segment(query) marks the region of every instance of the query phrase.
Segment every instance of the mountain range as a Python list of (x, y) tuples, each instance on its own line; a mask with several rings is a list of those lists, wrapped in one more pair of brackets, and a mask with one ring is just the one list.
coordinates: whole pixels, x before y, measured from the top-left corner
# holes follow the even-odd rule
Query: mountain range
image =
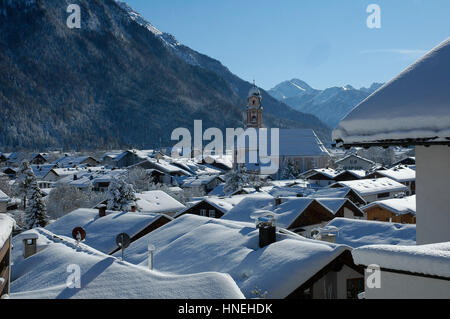
[(314, 115), (331, 128), (335, 128), (341, 119), (345, 117), (352, 109), (383, 85), (380, 83), (374, 83), (368, 88), (363, 87), (359, 89), (356, 89), (350, 85), (342, 87), (333, 87), (322, 90), (318, 90), (313, 88), (303, 81), (298, 79), (291, 79), (293, 80), (283, 82), (268, 91), (270, 95), (282, 102), (301, 112)]
[[(171, 35), (160, 31), (126, 4), (112, 0), (76, 0), (81, 9), (81, 29), (69, 29), (66, 24), (68, 6), (73, 0), (0, 0), (0, 146), (1, 150), (42, 150), (55, 147), (75, 150), (121, 148), (127, 147), (148, 148), (174, 144), (170, 139), (172, 130), (178, 127), (185, 127), (192, 130), (195, 118), (203, 120), (203, 127), (244, 127), (243, 116), (248, 92), (252, 85), (236, 76), (218, 61), (181, 44)], [(331, 130), (315, 116), (295, 110), (262, 90), (265, 126), (270, 127), (293, 128), (312, 128), (325, 142), (330, 140)]]

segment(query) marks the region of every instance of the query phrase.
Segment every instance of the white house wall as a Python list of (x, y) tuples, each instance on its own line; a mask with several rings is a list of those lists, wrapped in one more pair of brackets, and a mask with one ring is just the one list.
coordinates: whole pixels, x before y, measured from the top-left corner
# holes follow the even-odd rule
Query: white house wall
[(381, 270), (380, 288), (367, 288), (367, 273), (366, 271), (365, 280), (366, 285), (365, 290), (365, 299), (436, 299), (449, 298), (450, 294), (450, 281), (432, 278), (389, 272)]
[(449, 189), (448, 182), (450, 179), (450, 147), (446, 146), (432, 146), (428, 147), (420, 146), (416, 146), (416, 200), (417, 244), (425, 244), (450, 241), (450, 214)]

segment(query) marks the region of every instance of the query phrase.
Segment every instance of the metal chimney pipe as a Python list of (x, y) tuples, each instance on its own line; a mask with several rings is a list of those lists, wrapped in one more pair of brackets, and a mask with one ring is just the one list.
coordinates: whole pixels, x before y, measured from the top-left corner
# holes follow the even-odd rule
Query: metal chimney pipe
[(149, 244), (148, 247), (149, 257), (148, 262), (148, 266), (150, 270), (153, 270), (153, 253), (155, 250), (155, 246), (151, 244)]

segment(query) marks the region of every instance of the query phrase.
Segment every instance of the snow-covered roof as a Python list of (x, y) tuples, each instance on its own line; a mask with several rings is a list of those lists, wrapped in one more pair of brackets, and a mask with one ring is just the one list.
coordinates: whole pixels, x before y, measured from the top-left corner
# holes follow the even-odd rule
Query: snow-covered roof
[(413, 140), (419, 140), (431, 142), (449, 142), (450, 130), (450, 37), (424, 56), (353, 109), (340, 123), (332, 135), (333, 140), (347, 144), (362, 144), (367, 143), (405, 141), (400, 144), (407, 144)]
[(271, 196), (276, 197), (295, 197), (299, 194), (304, 194), (304, 193), (306, 189), (302, 187), (281, 187), (276, 186), (272, 187), (267, 191)]
[(80, 157), (74, 156), (65, 156), (55, 161), (54, 163), (58, 165), (60, 168), (71, 167), (75, 165), (79, 165), (86, 161), (86, 160), (91, 159), (95, 161), (97, 161), (95, 159), (90, 156), (78, 156)]
[(377, 206), (384, 208), (398, 215), (411, 214), (416, 216), (416, 195), (400, 198), (390, 199), (378, 201), (373, 202), (361, 208), (361, 209), (365, 211), (370, 208)]
[(331, 169), (333, 168), (322, 168), (318, 169), (313, 169), (309, 171), (308, 172), (308, 177), (306, 178), (310, 178), (314, 175), (317, 174), (321, 174), (325, 176), (330, 179), (334, 179), (337, 176), (342, 173), (342, 171)]
[(31, 167), (36, 178), (40, 179), (45, 178), (50, 171), (57, 166), (55, 165), (57, 164), (47, 164), (43, 165), (31, 165)]
[(350, 246), (355, 248), (360, 246), (376, 244), (405, 245), (416, 245), (416, 225), (408, 224), (401, 224), (384, 222), (342, 218), (335, 218), (326, 225), (335, 227), (338, 229), (335, 239), (336, 243)]
[(247, 195), (239, 204), (234, 207), (227, 213), (221, 217), (222, 219), (253, 223), (253, 220), (250, 218), (251, 214), (259, 210), (265, 209), (270, 206), (271, 208), (274, 203), (274, 197), (268, 194), (262, 193)]
[[(221, 218), (223, 219), (246, 222), (255, 222), (252, 218), (252, 214), (258, 211), (263, 210), (274, 212), (276, 216), (276, 226), (284, 228), (289, 228), (294, 222), (313, 202), (317, 202), (332, 214), (333, 212), (324, 205), (312, 198), (304, 198), (290, 197), (280, 198), (282, 204), (276, 205), (273, 196), (261, 195), (253, 195), (245, 199)], [(340, 201), (338, 198), (336, 201)]]
[(141, 193), (136, 193), (137, 201), (137, 205), (141, 212), (146, 213), (172, 213), (177, 212), (185, 208), (185, 206), (169, 195), (163, 191), (157, 190), (148, 191)]
[(1, 190), (0, 191), (0, 202), (8, 202), (10, 201), (10, 197)]
[[(327, 208), (335, 215), (345, 204), (349, 202), (351, 203), (351, 201), (346, 198), (320, 198), (315, 200), (317, 200), (317, 201)], [(357, 209), (358, 211), (358, 209), (355, 205), (355, 209)], [(350, 204), (353, 205), (355, 204)]]
[(369, 179), (365, 179), (350, 181), (344, 181), (338, 182), (330, 186), (338, 184), (343, 186), (350, 187), (362, 196), (366, 196), (379, 193), (388, 192), (396, 192), (407, 191), (408, 189), (406, 186), (386, 177), (387, 178)]
[(223, 197), (217, 198), (219, 197), (206, 197), (204, 201), (210, 204), (219, 210), (224, 213), (226, 213), (232, 209), (237, 205), (244, 199), (246, 198), (246, 195), (234, 195), (236, 196)]
[(416, 171), (407, 166), (401, 165), (385, 170), (379, 170), (375, 172), (381, 175), (392, 179), (401, 183), (409, 181), (414, 181), (416, 178)]
[(115, 159), (120, 155), (124, 153), (125, 152), (121, 151), (117, 150), (119, 151), (110, 151), (103, 154), (102, 158), (103, 160), (107, 157), (112, 158), (110, 159)]
[[(279, 139), (278, 143), (280, 156), (323, 156), (330, 157), (328, 151), (312, 129), (279, 129)], [(266, 149), (269, 155), (271, 155), (272, 145), (272, 134), (271, 129), (263, 128), (258, 129), (248, 129), (242, 134), (251, 134), (252, 130), (255, 130), (259, 140), (259, 134), (262, 133), (262, 137), (267, 136), (267, 140), (263, 139), (262, 143), (259, 145), (261, 149)], [(248, 143), (246, 143), (246, 148), (249, 148)], [(249, 149), (253, 151), (253, 148)]]
[(58, 219), (54, 222), (45, 227), (47, 230), (59, 235), (71, 237), (72, 231), (75, 227), (83, 227), (87, 234), (84, 243), (98, 250), (108, 254), (117, 249), (116, 236), (122, 233), (127, 233), (131, 238), (160, 218), (162, 214), (144, 214), (133, 212), (116, 212), (108, 211), (106, 216), (100, 218), (98, 209), (92, 209), (80, 208)]
[(208, 196), (224, 196), (226, 195), (224, 190), (225, 184), (226, 183), (223, 183), (219, 184), (212, 190), (208, 193)]
[(2, 249), (6, 241), (8, 240), (15, 225), (15, 223), (14, 219), (7, 215), (8, 214), (0, 213), (0, 250)]
[[(47, 230), (39, 228), (35, 230), (47, 243), (47, 247), (36, 254), (24, 260), (14, 260), (10, 298), (22, 299), (26, 298), (37, 299), (134, 299), (186, 299), (190, 298), (199, 299), (239, 299), (244, 297), (230, 275), (213, 272), (182, 275), (168, 274), (150, 270), (146, 267), (134, 265), (102, 253), (84, 244), (77, 245), (74, 240), (61, 236), (55, 239), (53, 234)], [(81, 271), (81, 289), (68, 288), (66, 283), (70, 274), (69, 265), (77, 265)], [(22, 246), (21, 242), (14, 242), (15, 246)]]
[(347, 172), (359, 179), (364, 178), (367, 174), (368, 173), (364, 170), (347, 170), (340, 174), (346, 173), (344, 172)]
[(208, 162), (212, 162), (212, 161), (216, 163), (221, 164), (229, 168), (230, 169), (232, 169), (233, 165), (233, 155), (223, 154), (221, 155), (208, 155), (204, 157), (204, 160)]
[(360, 195), (351, 188), (349, 187), (340, 187), (336, 188), (321, 188), (315, 191), (313, 190), (309, 190), (309, 192), (305, 192), (305, 196), (306, 196), (319, 199), (322, 198), (345, 198), (351, 193), (358, 198), (358, 203), (365, 204), (366, 202)]
[(450, 278), (450, 241), (444, 243), (430, 244), (426, 245), (408, 246), (378, 245), (364, 246), (357, 249), (353, 250), (352, 254), (356, 264), (365, 265), (376, 264), (383, 268), (393, 270), (405, 271), (413, 273)]
[(313, 240), (309, 240), (297, 235), (277, 232), (277, 241), (263, 248), (259, 248), (259, 232), (253, 224), (220, 219), (207, 218), (194, 215), (185, 215), (160, 228), (131, 244), (126, 255), (128, 260), (136, 264), (146, 265), (147, 261), (146, 254), (148, 243), (152, 244), (156, 247), (155, 256), (155, 269), (177, 274), (186, 274), (207, 271), (217, 271), (230, 274), (247, 298), (256, 297), (251, 292), (256, 288), (260, 288), (263, 294), (267, 290), (267, 298), (284, 298), (349, 248), (345, 246), (332, 244)]
[(180, 181), (182, 181), (182, 185), (180, 185), (184, 188), (187, 188), (200, 187), (208, 184), (219, 177), (218, 175), (201, 175), (199, 176), (190, 176), (185, 178)]
[(370, 160), (360, 156), (356, 154), (350, 154), (341, 159), (336, 161), (335, 164), (338, 164), (350, 158), (356, 158), (363, 161), (367, 162), (367, 163), (375, 165), (375, 163), (374, 162)]
[(322, 204), (318, 201), (312, 198), (282, 198), (282, 202), (280, 205), (274, 206), (271, 211), (276, 214), (276, 225), (285, 228), (289, 228), (294, 222), (313, 202), (317, 202), (332, 214), (333, 213), (329, 208)]
[(234, 195), (236, 196), (221, 197), (217, 197), (213, 196), (209, 197), (205, 197), (200, 200), (196, 202), (192, 205), (187, 207), (183, 210), (180, 211), (174, 216), (177, 217), (184, 214), (186, 210), (205, 202), (209, 204), (215, 208), (222, 213), (225, 214), (227, 213), (240, 203), (241, 201), (245, 200), (248, 195)]
[(282, 187), (286, 187), (301, 186), (305, 187), (307, 186), (307, 182), (303, 179), (296, 179), (294, 180), (276, 180), (270, 181), (269, 179), (268, 183), (274, 186)]

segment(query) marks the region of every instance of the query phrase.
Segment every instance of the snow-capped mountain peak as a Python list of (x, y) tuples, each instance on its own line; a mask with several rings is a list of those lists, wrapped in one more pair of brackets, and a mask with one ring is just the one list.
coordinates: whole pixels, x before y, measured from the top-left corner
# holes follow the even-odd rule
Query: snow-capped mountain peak
[(332, 87), (322, 90), (318, 90), (311, 88), (306, 82), (296, 79), (291, 80), (282, 82), (269, 91), (272, 96), (285, 103), (297, 110), (306, 113), (314, 115), (328, 125), (329, 127), (334, 128), (341, 119), (346, 115), (358, 104), (382, 85), (378, 83), (373, 84), (368, 88), (356, 89), (350, 85)]
[(116, 3), (123, 9), (128, 13), (132, 20), (133, 20), (140, 25), (143, 26), (157, 36), (161, 36), (163, 33), (155, 27), (143, 17), (132, 8), (125, 2), (116, 0)]

